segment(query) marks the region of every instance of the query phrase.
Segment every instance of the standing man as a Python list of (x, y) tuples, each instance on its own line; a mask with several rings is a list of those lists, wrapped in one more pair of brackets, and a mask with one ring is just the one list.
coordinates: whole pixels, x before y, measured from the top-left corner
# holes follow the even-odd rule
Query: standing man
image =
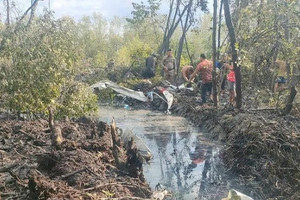
[(173, 56), (172, 51), (170, 48), (167, 53), (167, 56), (164, 57), (162, 61), (164, 73), (164, 78), (172, 84), (174, 83), (174, 81), (176, 73), (176, 61), (174, 57)]
[(154, 52), (152, 55), (147, 58), (146, 59), (146, 68), (143, 76), (145, 77), (143, 78), (151, 78), (155, 76), (156, 69), (157, 65), (157, 56)]
[(194, 72), (191, 76), (189, 80), (190, 81), (192, 81), (196, 75), (200, 72), (202, 83), (201, 89), (201, 93), (202, 103), (206, 103), (207, 101), (206, 97), (207, 97), (208, 94), (210, 98), (211, 97), (212, 91), (212, 71), (213, 69), (212, 62), (206, 59), (206, 55), (202, 54), (200, 56), (200, 62)]
[(227, 55), (225, 52), (222, 56), (221, 60), (219, 61), (217, 61), (216, 67), (218, 68), (220, 72), (218, 78), (221, 84), (221, 94), (222, 96), (225, 92), (226, 78), (227, 80), (226, 73), (226, 69)]
[(108, 63), (106, 68), (104, 69), (108, 72), (110, 72), (114, 70), (115, 60), (114, 59), (110, 59)]
[(227, 87), (229, 91), (229, 101), (230, 105), (233, 105), (234, 102), (236, 97), (235, 82), (236, 81), (235, 78), (235, 73), (233, 65), (231, 61), (230, 62), (229, 64), (226, 64), (226, 68), (230, 71), (229, 72), (227, 75)]
[(287, 78), (287, 66), (286, 62), (281, 60), (277, 60), (275, 63), (275, 66), (278, 71), (277, 75), (277, 79), (275, 80), (274, 91), (274, 92), (281, 91), (284, 87), (287, 81), (286, 76)]

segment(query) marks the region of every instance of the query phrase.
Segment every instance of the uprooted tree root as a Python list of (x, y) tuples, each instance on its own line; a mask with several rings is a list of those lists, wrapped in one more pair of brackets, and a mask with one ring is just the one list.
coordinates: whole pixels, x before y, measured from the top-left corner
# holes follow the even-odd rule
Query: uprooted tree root
[(51, 131), (46, 120), (28, 121), (0, 121), (0, 156), (3, 161), (0, 167), (0, 191), (1, 199), (13, 198), (16, 199), (85, 199), (120, 198), (124, 199), (131, 197), (143, 199), (151, 197), (151, 190), (148, 185), (144, 182), (142, 170), (142, 161), (136, 150), (136, 146), (132, 145), (129, 148), (125, 149), (122, 144), (116, 133), (117, 129), (114, 125), (108, 125), (102, 122), (96, 122), (92, 120), (83, 118), (77, 121), (61, 121), (58, 125), (61, 129), (64, 140), (58, 147), (51, 144)]
[(196, 124), (201, 126), (207, 129), (210, 137), (221, 140), (226, 144), (223, 153), (223, 158), (224, 162), (227, 166), (229, 172), (239, 175), (241, 183), (246, 186), (256, 199), (274, 199), (291, 200), (300, 199), (300, 169), (299, 165), (300, 161), (300, 144), (299, 119), (295, 118), (284, 118), (274, 111), (265, 110), (254, 112), (248, 111), (239, 112), (229, 109), (218, 110), (210, 106), (199, 106), (193, 98), (186, 99), (178, 97), (178, 104), (173, 106), (173, 112), (186, 117)]

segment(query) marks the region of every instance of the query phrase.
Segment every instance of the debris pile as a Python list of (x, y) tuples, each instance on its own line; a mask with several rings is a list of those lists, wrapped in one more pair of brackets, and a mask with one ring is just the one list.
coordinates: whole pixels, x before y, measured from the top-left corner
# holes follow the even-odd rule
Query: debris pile
[(142, 170), (142, 165), (143, 161), (134, 144), (127, 145), (127, 149), (124, 148), (117, 133), (118, 129), (114, 125), (109, 125), (86, 118), (83, 118), (76, 121), (61, 121), (55, 125), (60, 128), (63, 139), (61, 143), (54, 145), (51, 141), (51, 129), (47, 120), (26, 121), (0, 120), (0, 158), (2, 161), (0, 165), (0, 199), (86, 199), (90, 200), (102, 198), (126, 198), (131, 197), (144, 199), (151, 197), (152, 191), (144, 181)]

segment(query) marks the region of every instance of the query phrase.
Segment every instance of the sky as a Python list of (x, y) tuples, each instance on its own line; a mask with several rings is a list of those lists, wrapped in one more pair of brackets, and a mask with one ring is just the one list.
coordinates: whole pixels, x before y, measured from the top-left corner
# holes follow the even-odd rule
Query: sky
[[(89, 16), (96, 12), (102, 14), (105, 18), (110, 19), (115, 16), (124, 17), (130, 17), (132, 9), (132, 2), (136, 2), (138, 3), (143, 0), (41, 0), (39, 3), (38, 13), (39, 12), (41, 13), (44, 8), (50, 9), (55, 12), (55, 17), (70, 16), (77, 20), (81, 19), (84, 16)], [(31, 0), (10, 0), (15, 2), (16, 9), (15, 15), (22, 13), (30, 6)], [(5, 18), (3, 1), (0, 1), (1, 20), (4, 21)], [(163, 4), (160, 12), (167, 12), (168, 0), (162, 0)], [(213, 6), (209, 3), (209, 7)], [(143, 1), (146, 2), (146, 0)]]

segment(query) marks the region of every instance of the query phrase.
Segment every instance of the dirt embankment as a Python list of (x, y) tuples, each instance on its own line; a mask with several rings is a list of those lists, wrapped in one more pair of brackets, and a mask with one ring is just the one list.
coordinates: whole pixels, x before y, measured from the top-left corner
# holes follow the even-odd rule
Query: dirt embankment
[(300, 161), (300, 136), (299, 129), (300, 127), (299, 118), (288, 116), (284, 117), (278, 115), (277, 111), (267, 110), (241, 111), (229, 110), (228, 109), (218, 110), (211, 106), (198, 106), (193, 97), (188, 98), (177, 96), (177, 102), (173, 107), (173, 112), (189, 119), (194, 123), (207, 129), (210, 138), (221, 140), (224, 144), (223, 160), (227, 167), (229, 172), (239, 175), (241, 182), (247, 186), (249, 190), (256, 191), (254, 195), (255, 199), (274, 199), (291, 200), (300, 199), (300, 169), (299, 165)]
[(104, 123), (91, 120), (86, 118), (75, 121), (62, 121), (55, 125), (61, 132), (64, 140), (59, 145), (53, 146), (53, 138), (51, 138), (51, 130), (46, 120), (26, 121), (0, 120), (0, 199), (85, 199), (89, 200), (110, 198), (129, 199), (128, 197), (147, 198), (151, 197), (151, 190), (144, 180), (142, 172), (142, 160), (137, 153), (133, 143), (128, 145), (126, 150), (117, 135), (117, 128), (113, 125), (108, 125)]

